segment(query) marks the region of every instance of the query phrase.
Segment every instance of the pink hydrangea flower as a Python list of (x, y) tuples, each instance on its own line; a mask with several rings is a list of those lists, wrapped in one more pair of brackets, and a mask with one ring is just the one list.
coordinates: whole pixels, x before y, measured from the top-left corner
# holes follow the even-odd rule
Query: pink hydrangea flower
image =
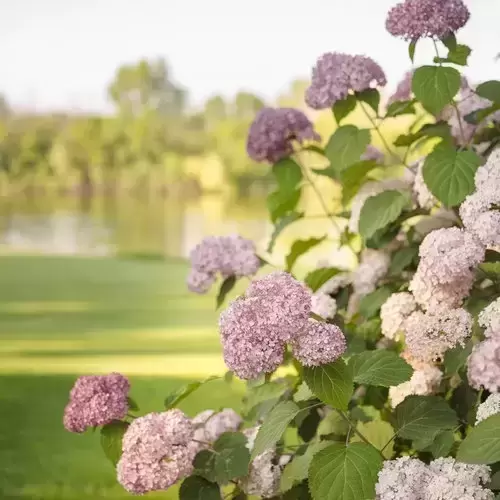
[(70, 393), (70, 399), (64, 411), (64, 426), (69, 432), (83, 433), (88, 427), (94, 427), (107, 424), (115, 420), (120, 420), (125, 417), (129, 408), (127, 398), (130, 387), (129, 379), (118, 373), (112, 373), (104, 376), (82, 376), (78, 378)]
[(500, 331), (479, 344), (475, 346), (468, 360), (468, 379), (471, 386), (477, 389), (484, 388), (493, 393), (500, 392)]

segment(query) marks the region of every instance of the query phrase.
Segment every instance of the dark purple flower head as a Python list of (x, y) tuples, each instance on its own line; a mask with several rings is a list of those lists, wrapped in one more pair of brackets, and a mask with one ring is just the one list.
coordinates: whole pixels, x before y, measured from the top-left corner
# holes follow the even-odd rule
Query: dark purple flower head
[(114, 420), (120, 420), (126, 416), (128, 409), (127, 397), (130, 387), (128, 379), (119, 373), (113, 373), (103, 376), (83, 376), (78, 378), (70, 393), (70, 400), (64, 411), (64, 426), (69, 432), (83, 433), (87, 428), (107, 424)]
[(462, 0), (407, 0), (398, 4), (389, 11), (386, 23), (386, 28), (393, 36), (400, 37), (407, 40), (416, 40), (423, 37), (432, 37), (443, 38), (457, 31), (465, 25), (469, 18), (470, 14), (468, 9)]
[(345, 99), (351, 91), (360, 92), (376, 86), (386, 86), (386, 77), (381, 67), (369, 57), (358, 55), (354, 56), (342, 53), (324, 53), (318, 60), (312, 72), (312, 81), (310, 86), (307, 90), (305, 98), (308, 105), (314, 109), (322, 109), (331, 108), (336, 101)]
[(274, 163), (293, 154), (294, 150), (294, 142), (302, 143), (308, 140), (319, 141), (320, 137), (314, 130), (313, 125), (303, 112), (299, 110), (291, 108), (273, 108), (267, 107), (260, 110), (250, 127), (247, 142), (247, 153), (254, 160), (258, 162), (269, 161), (267, 162)]

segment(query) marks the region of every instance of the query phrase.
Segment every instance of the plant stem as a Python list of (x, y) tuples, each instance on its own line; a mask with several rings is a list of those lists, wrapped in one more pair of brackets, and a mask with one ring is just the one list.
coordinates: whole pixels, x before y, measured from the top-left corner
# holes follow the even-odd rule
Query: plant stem
[(397, 433), (394, 433), (393, 435), (388, 442), (384, 445), (380, 451), (382, 454), (383, 452), (390, 443), (397, 437)]

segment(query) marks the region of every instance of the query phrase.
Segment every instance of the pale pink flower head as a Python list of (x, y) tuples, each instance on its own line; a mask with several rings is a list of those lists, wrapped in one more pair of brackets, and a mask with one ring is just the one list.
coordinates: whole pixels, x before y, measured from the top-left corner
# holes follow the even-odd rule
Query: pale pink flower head
[(83, 433), (88, 427), (94, 427), (107, 424), (115, 420), (120, 420), (125, 417), (129, 408), (127, 398), (130, 387), (129, 379), (118, 373), (112, 373), (104, 376), (82, 376), (78, 378), (70, 393), (70, 399), (64, 411), (64, 426), (69, 432)]
[(399, 293), (393, 293), (382, 306), (380, 313), (382, 334), (387, 338), (394, 340), (399, 340), (400, 336), (405, 332), (404, 324), (406, 320), (415, 310), (417, 306), (414, 298), (411, 293), (405, 292), (401, 292)]
[(216, 278), (215, 274), (211, 274), (202, 272), (195, 269), (192, 269), (188, 275), (187, 282), (187, 286), (190, 291), (195, 293), (202, 294), (206, 294), (210, 289), (215, 282)]
[(482, 342), (476, 345), (468, 359), (468, 379), (471, 386), (477, 389), (483, 388), (493, 393), (500, 392), (500, 331), (498, 335), (494, 335)]
[(389, 12), (386, 21), (386, 30), (394, 36), (409, 40), (416, 40), (423, 37), (443, 38), (457, 31), (466, 24), (470, 16), (469, 10), (462, 0), (405, 0), (392, 8)]
[(389, 97), (388, 101), (388, 105), (400, 101), (409, 101), (412, 97), (412, 85), (413, 71), (407, 71), (401, 81), (398, 84), (394, 93)]
[(320, 137), (314, 130), (313, 125), (303, 112), (299, 110), (291, 108), (275, 108), (267, 107), (260, 110), (250, 127), (247, 142), (247, 152), (250, 158), (258, 162), (266, 161), (270, 163), (274, 163), (291, 155), (294, 153), (294, 143), (298, 142), (301, 144), (306, 141), (319, 141)]
[(308, 325), (301, 334), (292, 341), (291, 345), (294, 357), (305, 366), (317, 366), (330, 363), (339, 358), (346, 351), (346, 340), (344, 335), (340, 329), (335, 325), (322, 322), (313, 319), (309, 319)]
[(312, 109), (325, 109), (330, 108), (339, 100), (343, 100), (352, 92), (360, 92), (378, 86), (386, 86), (386, 76), (381, 67), (371, 58), (359, 55), (354, 56), (342, 53), (331, 52), (323, 54), (318, 60), (312, 72), (312, 82), (306, 92), (305, 101)]

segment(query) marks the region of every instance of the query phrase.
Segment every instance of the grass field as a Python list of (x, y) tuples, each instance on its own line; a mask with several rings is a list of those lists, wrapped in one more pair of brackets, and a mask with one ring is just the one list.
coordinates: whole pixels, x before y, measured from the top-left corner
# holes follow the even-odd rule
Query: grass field
[[(71, 500), (105, 498), (120, 499), (131, 498), (116, 482), (113, 468), (101, 453), (98, 433), (69, 434), (62, 427), (62, 413), (72, 384), (79, 374), (118, 371), (130, 376), (132, 383), (131, 394), (143, 411), (161, 410), (164, 397), (175, 388), (189, 381), (225, 372), (216, 329), (217, 321), (213, 296), (199, 297), (188, 293), (183, 282), (188, 268), (182, 260), (169, 261), (15, 256), (0, 256), (0, 499), (10, 499)], [(230, 392), (222, 381), (212, 381), (181, 405), (190, 416), (203, 409), (239, 404), (241, 386), (233, 385)], [(177, 498), (175, 491), (151, 495), (155, 498)]]

